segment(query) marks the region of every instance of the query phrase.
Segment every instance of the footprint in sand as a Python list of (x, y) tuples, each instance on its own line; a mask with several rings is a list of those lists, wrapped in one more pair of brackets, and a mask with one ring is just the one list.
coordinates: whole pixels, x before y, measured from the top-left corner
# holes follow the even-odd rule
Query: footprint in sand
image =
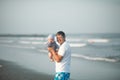
[(0, 65), (0, 69), (2, 66), (3, 65)]

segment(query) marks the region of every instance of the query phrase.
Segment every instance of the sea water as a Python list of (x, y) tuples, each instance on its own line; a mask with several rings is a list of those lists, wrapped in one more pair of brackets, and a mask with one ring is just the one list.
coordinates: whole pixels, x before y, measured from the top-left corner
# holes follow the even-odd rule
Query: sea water
[(120, 34), (75, 34), (77, 35), (73, 35), (69, 36), (68, 42), (69, 41), (72, 48), (72, 56), (74, 57), (83, 58), (88, 60), (101, 61), (115, 62), (119, 62), (120, 60)]
[[(72, 57), (80, 58), (89, 60), (100, 61), (117, 62), (119, 62), (120, 60), (120, 34), (67, 34), (67, 39), (66, 39), (70, 44), (72, 51)], [(37, 50), (35, 51), (40, 51), (44, 53), (47, 53), (46, 46), (47, 38), (46, 36), (48, 35), (44, 36), (38, 36), (40, 37), (32, 36), (27, 37), (23, 36), (25, 37), (20, 36), (22, 37), (17, 37), (17, 35), (13, 37), (7, 36), (8, 37), (2, 36), (0, 38), (0, 46), (12, 47), (16, 48), (33, 49)]]

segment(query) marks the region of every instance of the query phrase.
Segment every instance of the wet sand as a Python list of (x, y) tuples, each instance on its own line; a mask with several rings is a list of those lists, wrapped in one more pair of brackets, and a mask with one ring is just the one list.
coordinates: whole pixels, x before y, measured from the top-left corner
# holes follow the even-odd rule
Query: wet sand
[(53, 76), (51, 75), (46, 74), (38, 72), (32, 71), (34, 70), (26, 69), (20, 66), (15, 64), (15, 63), (7, 61), (0, 60), (0, 80), (53, 80)]

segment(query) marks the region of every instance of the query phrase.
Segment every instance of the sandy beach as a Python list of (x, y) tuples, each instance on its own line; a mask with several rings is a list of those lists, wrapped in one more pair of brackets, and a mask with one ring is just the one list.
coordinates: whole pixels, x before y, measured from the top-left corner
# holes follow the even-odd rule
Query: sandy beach
[(53, 76), (51, 75), (43, 74), (45, 73), (36, 72), (32, 70), (23, 68), (24, 67), (19, 66), (12, 62), (0, 60), (0, 65), (2, 65), (0, 68), (0, 80), (52, 80), (53, 78)]

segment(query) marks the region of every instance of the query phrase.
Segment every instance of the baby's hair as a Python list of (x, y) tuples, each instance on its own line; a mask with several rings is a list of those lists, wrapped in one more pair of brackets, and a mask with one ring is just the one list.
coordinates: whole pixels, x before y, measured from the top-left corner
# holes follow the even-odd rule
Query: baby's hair
[(54, 34), (50, 34), (48, 37), (48, 39), (51, 39), (49, 38), (54, 39), (55, 35), (54, 37)]

